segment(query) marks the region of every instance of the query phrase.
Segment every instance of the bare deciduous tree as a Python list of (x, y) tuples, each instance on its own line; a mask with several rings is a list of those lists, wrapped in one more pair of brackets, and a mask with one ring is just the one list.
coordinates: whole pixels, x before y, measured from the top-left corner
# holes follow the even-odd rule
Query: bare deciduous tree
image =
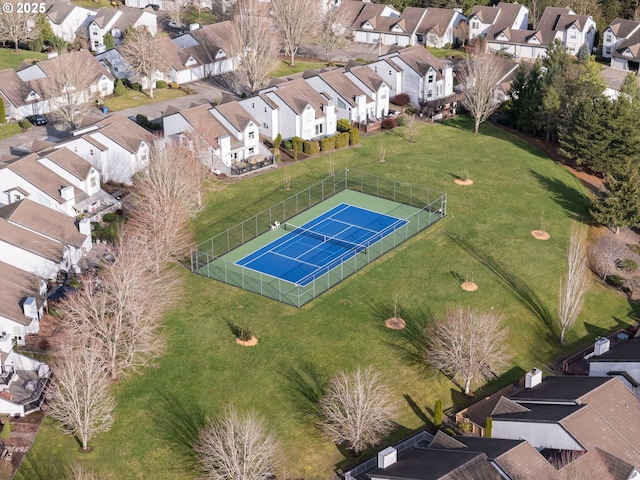
[(323, 49), (325, 53), (325, 61), (329, 63), (329, 55), (331, 51), (347, 44), (347, 29), (342, 25), (344, 14), (339, 8), (330, 8), (321, 18), (320, 28), (316, 37), (316, 41)]
[(469, 25), (467, 21), (460, 21), (453, 29), (454, 36), (461, 42), (463, 46), (467, 43), (469, 35)]
[(75, 435), (81, 444), (82, 449), (86, 451), (88, 447), (88, 443), (96, 434), (107, 431), (111, 428), (114, 418), (115, 401), (109, 390), (109, 381), (105, 373), (106, 366), (102, 358), (91, 346), (67, 346), (62, 348), (53, 363), (54, 381), (48, 395), (50, 402), (46, 412), (53, 418), (60, 421), (66, 433)]
[(154, 76), (165, 71), (169, 68), (169, 63), (163, 53), (164, 50), (160, 44), (160, 36), (154, 36), (143, 26), (129, 30), (125, 36), (125, 44), (121, 51), (124, 58), (140, 78), (148, 81), (149, 97), (153, 99), (154, 80)]
[(408, 114), (403, 114), (404, 122), (404, 127), (406, 131), (407, 135), (407, 139), (409, 143), (414, 143), (416, 134), (417, 127), (416, 122), (416, 118), (415, 114)]
[(581, 311), (590, 285), (589, 278), (589, 272), (587, 262), (587, 233), (586, 228), (582, 223), (574, 222), (572, 225), (568, 256), (568, 265), (567, 274), (561, 282), (559, 293), (559, 301), (560, 343), (565, 344), (565, 332), (574, 325)]
[(90, 345), (100, 355), (106, 366), (106, 372), (113, 381), (128, 373), (153, 364), (164, 349), (164, 337), (162, 333), (162, 314), (176, 299), (177, 286), (173, 276), (158, 274), (152, 262), (150, 247), (145, 239), (124, 233), (122, 241), (112, 250), (115, 261), (105, 266), (100, 278), (86, 277), (81, 288), (60, 303), (60, 309), (63, 313), (62, 321), (68, 333), (78, 342)]
[(463, 386), (465, 395), (469, 394), (472, 385), (493, 378), (504, 368), (508, 365), (510, 358), (506, 343), (507, 332), (501, 316), (494, 313), (481, 313), (474, 309), (468, 310), (461, 306), (446, 312), (444, 320), (435, 322), (426, 332), (425, 340), (427, 344), (426, 360), (430, 365), (444, 373)]
[(235, 408), (229, 407), (223, 416), (214, 421), (210, 421), (200, 433), (198, 442), (194, 448), (199, 458), (204, 477), (208, 480), (226, 480), (231, 479), (254, 480), (267, 480), (275, 477), (276, 470), (280, 462), (280, 446), (273, 433), (267, 431), (261, 419), (253, 412), (240, 416)]
[[(171, 21), (175, 22), (175, 24), (181, 27), (184, 23), (184, 0), (169, 0), (167, 3), (168, 6), (167, 11), (168, 16)], [(197, 2), (198, 4), (201, 2)]]
[(53, 70), (46, 78), (41, 81), (42, 89), (45, 95), (49, 100), (52, 113), (71, 126), (71, 128), (76, 128), (88, 111), (90, 106), (90, 101), (93, 97), (91, 91), (94, 75), (82, 58), (82, 51), (69, 54), (64, 54), (53, 59)]
[(295, 55), (302, 44), (306, 41), (314, 37), (321, 23), (321, 5), (320, 0), (272, 0), (272, 10), (274, 21), (274, 26), (279, 36), (285, 51), (290, 57), (290, 66), (295, 66)]
[(70, 474), (65, 478), (68, 480), (104, 480), (105, 477), (94, 472), (90, 470), (86, 470), (82, 465), (72, 465)]
[(476, 51), (463, 61), (459, 75), (461, 84), (463, 88), (463, 96), (462, 103), (475, 119), (474, 132), (478, 133), (479, 125), (488, 119), (499, 105), (494, 96), (497, 84), (501, 76), (500, 59), (485, 48), (481, 48), (477, 46)]
[(236, 6), (231, 37), (233, 53), (238, 60), (238, 67), (247, 77), (249, 89), (253, 92), (263, 87), (276, 65), (276, 60), (278, 52), (277, 39), (272, 27), (270, 20), (261, 14), (263, 4), (255, 0), (239, 0)]
[(341, 372), (329, 382), (326, 395), (321, 399), (319, 407), (323, 417), (322, 426), (326, 435), (336, 444), (346, 443), (355, 455), (360, 455), (363, 449), (376, 443), (394, 427), (392, 419), (396, 413), (397, 404), (393, 400), (390, 391), (382, 382), (380, 376), (372, 367), (363, 369), (359, 369), (353, 373)]
[(15, 51), (18, 52), (20, 42), (27, 43), (40, 35), (40, 31), (37, 20), (37, 12), (24, 12), (28, 7), (21, 8), (26, 4), (19, 4), (9, 1), (1, 1), (0, 5), (3, 9), (0, 13), (0, 38), (10, 40), (14, 45)]
[(140, 238), (142, 244), (146, 244), (148, 249), (147, 255), (157, 274), (169, 262), (176, 258), (180, 259), (189, 249), (193, 242), (188, 223), (200, 210), (198, 192), (202, 192), (202, 176), (189, 174), (188, 169), (197, 167), (194, 162), (189, 162), (182, 146), (169, 144), (164, 147), (156, 145), (150, 152), (150, 160), (147, 169), (138, 173), (134, 178), (131, 198), (132, 206), (129, 222), (130, 234)]

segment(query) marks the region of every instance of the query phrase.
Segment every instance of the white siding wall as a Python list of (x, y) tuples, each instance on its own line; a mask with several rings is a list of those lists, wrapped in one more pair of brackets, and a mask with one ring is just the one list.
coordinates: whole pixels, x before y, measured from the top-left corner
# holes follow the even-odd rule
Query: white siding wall
[(272, 140), (276, 138), (279, 131), (278, 122), (278, 110), (275, 110), (261, 98), (257, 96), (238, 101), (239, 103), (258, 123), (260, 134)]
[[(0, 241), (0, 260), (13, 266), (29, 272), (46, 279), (51, 279), (55, 277), (60, 267), (53, 261), (49, 260), (10, 244)], [(60, 245), (60, 252), (64, 248)]]
[(100, 168), (105, 181), (108, 179), (113, 181), (131, 184), (132, 175), (143, 167), (138, 164), (135, 154), (126, 149), (103, 134), (99, 132), (95, 132), (90, 135), (107, 148), (107, 159)]
[(54, 34), (59, 37), (70, 43), (74, 41), (76, 36), (76, 33), (87, 29), (88, 24), (95, 15), (96, 11), (90, 10), (76, 5), (75, 7), (71, 12), (64, 20), (62, 24), (55, 24), (48, 20)]

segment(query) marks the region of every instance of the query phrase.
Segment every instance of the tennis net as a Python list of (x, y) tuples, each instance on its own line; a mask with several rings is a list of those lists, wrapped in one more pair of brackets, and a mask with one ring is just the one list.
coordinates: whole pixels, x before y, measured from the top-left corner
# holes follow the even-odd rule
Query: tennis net
[(298, 235), (303, 235), (320, 241), (323, 243), (331, 243), (348, 249), (357, 253), (363, 252), (366, 253), (368, 245), (355, 243), (340, 239), (336, 237), (325, 235), (324, 234), (288, 223), (283, 223), (282, 226), (286, 231), (290, 231)]

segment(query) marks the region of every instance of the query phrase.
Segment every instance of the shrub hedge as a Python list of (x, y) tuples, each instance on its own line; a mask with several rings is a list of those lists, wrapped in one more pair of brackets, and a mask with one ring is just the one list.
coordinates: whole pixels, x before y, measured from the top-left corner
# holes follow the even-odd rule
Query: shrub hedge
[(349, 144), (353, 146), (354, 145), (358, 145), (359, 143), (359, 130), (354, 127), (349, 129)]
[(308, 155), (312, 155), (316, 154), (320, 152), (320, 146), (318, 141), (304, 141), (303, 144), (303, 153), (307, 154)]
[(340, 133), (335, 136), (336, 140), (336, 149), (345, 148), (349, 145), (349, 140), (350, 136), (349, 132), (342, 132), (344, 133)]
[(338, 119), (336, 127), (338, 132), (347, 132), (351, 129), (351, 125), (348, 119)]
[(332, 137), (327, 137), (320, 140), (320, 149), (323, 153), (324, 152), (335, 149), (336, 147), (336, 139), (333, 135)]
[(163, 80), (160, 80), (156, 81), (156, 88), (161, 89), (168, 87), (167, 86), (167, 82)]

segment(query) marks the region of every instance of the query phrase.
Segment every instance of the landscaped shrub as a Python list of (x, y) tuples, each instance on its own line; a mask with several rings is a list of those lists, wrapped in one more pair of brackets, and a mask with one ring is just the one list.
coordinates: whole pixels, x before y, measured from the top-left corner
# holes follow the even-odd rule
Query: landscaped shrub
[(391, 103), (396, 104), (394, 105), (404, 106), (409, 104), (410, 103), (410, 99), (409, 95), (404, 93), (401, 93), (396, 95), (391, 99)]
[(354, 145), (358, 145), (359, 143), (359, 130), (356, 128), (351, 128), (349, 131), (349, 144), (353, 146)]
[(338, 132), (347, 132), (350, 130), (351, 126), (350, 121), (346, 119), (338, 119), (336, 127)]
[(167, 86), (167, 82), (163, 80), (160, 80), (156, 81), (156, 88), (161, 89), (168, 87)]
[(136, 117), (136, 123), (140, 125), (145, 126), (148, 122), (149, 124), (148, 118), (146, 115), (142, 114), (137, 114)]
[(238, 337), (241, 341), (248, 341), (252, 339), (253, 335), (251, 330), (249, 326), (245, 326), (240, 328), (239, 332)]
[(289, 150), (293, 149), (293, 145), (291, 140), (286, 140), (284, 143), (284, 148), (288, 150)]
[(335, 136), (335, 141), (336, 149), (344, 148), (348, 147), (349, 143), (349, 133), (347, 132), (342, 132), (344, 133), (340, 133)]
[(274, 141), (274, 147), (276, 150), (279, 149), (282, 143), (282, 137), (280, 133), (279, 132)]
[(124, 83), (122, 79), (118, 79), (114, 87), (114, 94), (121, 96), (125, 94), (126, 92), (126, 88)]
[(145, 128), (146, 128), (153, 131), (161, 130), (162, 129), (162, 125), (157, 123), (148, 122), (145, 126)]
[(118, 218), (117, 217), (116, 213), (112, 212), (108, 212), (110, 213), (106, 213), (103, 217), (103, 221), (109, 223), (114, 221)]
[(297, 152), (301, 152), (303, 147), (303, 139), (299, 137), (295, 136), (292, 139), (293, 150)]
[(633, 260), (629, 259), (619, 260), (621, 259), (617, 260), (616, 261), (616, 267), (620, 270), (625, 271), (623, 272), (630, 273), (636, 271), (638, 267), (638, 263)]
[(398, 122), (396, 118), (388, 118), (381, 121), (381, 128), (384, 129), (392, 129), (398, 126)]
[(318, 141), (304, 141), (303, 144), (303, 152), (308, 155), (314, 155), (320, 152), (320, 146)]
[(138, 91), (142, 91), (142, 85), (139, 83), (132, 83), (131, 86), (132, 89)]
[(608, 284), (616, 288), (621, 289), (624, 287), (624, 279), (621, 277), (617, 275), (607, 275), (605, 280), (607, 284)]
[(320, 140), (320, 150), (323, 152), (329, 151), (335, 149), (335, 137), (331, 136), (333, 137), (327, 137)]
[(397, 125), (401, 127), (405, 126), (406, 124), (406, 118), (403, 116), (399, 116), (397, 119)]
[(640, 254), (640, 245), (638, 244), (627, 244), (627, 246), (633, 253)]
[(29, 120), (25, 118), (19, 121), (18, 124), (23, 130), (27, 130), (33, 127), (33, 126)]
[(176, 82), (170, 82), (169, 84), (169, 88), (176, 89), (180, 88), (179, 84)]

